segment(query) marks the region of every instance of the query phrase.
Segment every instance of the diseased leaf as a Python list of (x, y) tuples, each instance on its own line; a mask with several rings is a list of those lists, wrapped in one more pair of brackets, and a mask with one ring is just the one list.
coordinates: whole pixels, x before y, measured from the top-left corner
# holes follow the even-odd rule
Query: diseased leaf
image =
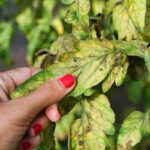
[(150, 134), (150, 111), (147, 111), (145, 114), (141, 112), (136, 111), (136, 112), (131, 113), (125, 120), (120, 130), (117, 142), (118, 148), (118, 150), (128, 150), (132, 148), (134, 146), (141, 141), (144, 136), (149, 136)]
[(117, 32), (120, 40), (121, 39), (125, 39), (125, 37), (127, 41), (129, 41), (133, 39), (140, 39), (141, 37), (141, 33), (144, 29), (145, 21), (144, 23), (145, 18), (146, 8), (146, 0), (126, 0), (121, 4), (116, 6), (113, 12), (113, 21), (115, 29)]
[(50, 51), (50, 53), (57, 56), (57, 61), (61, 55), (62, 57), (62, 54), (71, 52), (76, 51), (75, 46), (75, 42), (76, 40), (71, 34), (66, 36), (60, 37), (52, 44)]
[[(98, 40), (94, 39), (90, 41), (89, 40), (85, 41), (78, 42), (76, 43), (77, 47), (76, 46), (77, 51), (75, 52), (66, 53), (61, 57), (60, 58), (58, 63), (49, 66), (37, 74), (20, 86), (18, 87), (14, 93), (12, 93), (12, 98), (23, 96), (27, 94), (37, 88), (42, 84), (48, 80), (55, 77), (59, 76), (63, 74), (71, 73), (77, 77), (78, 83), (71, 95), (74, 96), (78, 96), (84, 93), (86, 90), (95, 86), (102, 82), (105, 79), (112, 69), (114, 65), (117, 61), (117, 54), (120, 53), (124, 54), (128, 56), (137, 56), (145, 59), (145, 55), (149, 58), (146, 54), (150, 51), (147, 47), (145, 42), (133, 41), (129, 42), (123, 41), (109, 41), (105, 40), (101, 42)], [(122, 78), (125, 74), (127, 70), (128, 64), (126, 64), (124, 68), (125, 68), (121, 77)], [(118, 76), (118, 78), (116, 81), (117, 85), (121, 84), (122, 79), (121, 81)], [(91, 50), (88, 51), (89, 47)]]
[(116, 85), (119, 86), (121, 85), (124, 80), (124, 79), (126, 75), (129, 64), (129, 63), (126, 56), (120, 53), (121, 54), (116, 55), (116, 59), (117, 59), (111, 71), (108, 76), (104, 81), (102, 85), (102, 88), (104, 93), (108, 91), (112, 86), (115, 81), (116, 83)]
[(145, 22), (143, 21), (145, 21), (146, 5), (146, 0), (125, 0), (124, 3), (125, 6), (130, 18), (134, 25), (137, 31), (143, 31), (144, 29)]
[(66, 16), (65, 20), (67, 23), (71, 23), (72, 25), (72, 33), (76, 38), (78, 40), (83, 40), (88, 38), (89, 36), (90, 31), (89, 26), (89, 18), (88, 14), (90, 10), (90, 5), (89, 0), (76, 0), (75, 3), (72, 4), (70, 8), (69, 8), (67, 13)]
[(105, 7), (105, 12), (107, 15), (112, 12), (116, 5), (120, 3), (121, 3), (122, 0), (108, 0)]
[(100, 95), (98, 96), (83, 100), (82, 105), (82, 117), (74, 122), (73, 123), (70, 130), (69, 147), (72, 150), (84, 150), (82, 149), (91, 150), (99, 150), (99, 149), (103, 150), (107, 147), (109, 142), (107, 138), (107, 135), (113, 135), (115, 131), (113, 124), (115, 119), (115, 116), (111, 108), (107, 98), (103, 95)]
[(145, 41), (150, 42), (150, 0), (146, 0), (146, 12), (145, 21), (145, 25), (143, 35)]
[(131, 40), (132, 39), (137, 39), (138, 35), (138, 34), (133, 23), (132, 22), (132, 21), (129, 16), (127, 11), (124, 5), (120, 5), (116, 6), (113, 12), (113, 19), (114, 27), (118, 34), (118, 38), (121, 39), (125, 39), (125, 37), (127, 41)]

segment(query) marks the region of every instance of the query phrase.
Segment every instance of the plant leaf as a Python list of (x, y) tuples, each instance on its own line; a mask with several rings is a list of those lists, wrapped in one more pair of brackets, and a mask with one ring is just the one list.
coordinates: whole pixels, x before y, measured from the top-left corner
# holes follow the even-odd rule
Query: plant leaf
[(102, 88), (104, 93), (108, 91), (112, 86), (115, 81), (116, 83), (116, 85), (119, 86), (121, 85), (124, 80), (124, 79), (126, 76), (127, 71), (129, 64), (128, 60), (126, 56), (127, 55), (124, 55), (120, 53), (121, 54), (116, 55), (117, 60), (114, 65), (109, 75), (104, 81), (102, 84)]
[(125, 120), (119, 132), (118, 141), (117, 139), (118, 150), (128, 150), (132, 147), (134, 146), (141, 141), (144, 136), (149, 136), (150, 134), (150, 111), (147, 111), (145, 114), (141, 112), (136, 111), (136, 112), (131, 113)]
[(126, 0), (121, 4), (116, 6), (113, 12), (113, 21), (115, 30), (118, 32), (119, 39), (124, 39), (125, 37), (127, 41), (129, 41), (133, 39), (140, 39), (141, 37), (140, 35), (141, 33), (144, 29), (145, 21), (144, 23), (145, 18), (146, 8), (146, 0)]
[(72, 33), (76, 38), (78, 40), (83, 40), (88, 38), (89, 36), (90, 31), (89, 26), (89, 18), (88, 14), (90, 10), (90, 5), (89, 0), (76, 0), (75, 3), (74, 3), (70, 6), (66, 15), (65, 21), (72, 24)]
[[(23, 96), (27, 94), (37, 88), (42, 84), (48, 80), (55, 77), (59, 76), (63, 74), (71, 73), (77, 77), (78, 83), (71, 95), (74, 96), (78, 96), (84, 93), (86, 90), (95, 86), (102, 82), (107, 76), (110, 72), (114, 66), (114, 65), (117, 60), (117, 53), (121, 53), (128, 56), (135, 56), (140, 57), (145, 59), (148, 58), (147, 54), (149, 51), (145, 42), (135, 41), (125, 42), (127, 41), (106, 41), (108, 40), (101, 41), (97, 39), (92, 39), (91, 41), (87, 40), (79, 42), (76, 43), (76, 47), (74, 48), (78, 50), (74, 52), (66, 53), (60, 57), (59, 62), (55, 64), (49, 66), (34, 76), (16, 89), (17, 90), (12, 93), (12, 98)], [(125, 70), (121, 77), (123, 77), (124, 79), (128, 65), (127, 63), (125, 69)], [(115, 82), (119, 85), (122, 81), (122, 80), (118, 78)], [(144, 57), (147, 56), (146, 58)]]
[(108, 101), (107, 97), (103, 95), (100, 95), (98, 96), (83, 100), (82, 105), (82, 117), (79, 119), (75, 120), (72, 125), (70, 130), (69, 147), (72, 150), (81, 150), (83, 149), (94, 150), (92, 149), (97, 150), (102, 149), (100, 150), (105, 150), (105, 147), (108, 147), (108, 142), (107, 135), (113, 135), (115, 131), (113, 124), (115, 119), (115, 116), (112, 110)]
[(145, 23), (144, 31), (143, 36), (145, 41), (150, 42), (150, 17), (149, 19), (150, 13), (150, 0), (146, 0), (146, 10)]
[(75, 47), (75, 43), (76, 39), (70, 34), (70, 35), (59, 37), (52, 45), (50, 51), (50, 53), (57, 56), (57, 60), (61, 57), (59, 56), (63, 56), (61, 55), (68, 52), (71, 52), (76, 51)]
[(55, 139), (54, 135), (55, 127), (56, 126), (55, 123), (50, 123), (48, 128), (43, 132), (41, 134), (42, 139), (42, 143), (36, 148), (33, 150), (55, 150)]
[(64, 4), (70, 4), (74, 2), (76, 0), (62, 0), (60, 1)]
[(10, 60), (9, 50), (10, 46), (13, 33), (13, 24), (10, 22), (3, 22), (1, 23), (0, 24), (0, 58), (4, 64), (9, 65), (11, 64), (11, 58)]

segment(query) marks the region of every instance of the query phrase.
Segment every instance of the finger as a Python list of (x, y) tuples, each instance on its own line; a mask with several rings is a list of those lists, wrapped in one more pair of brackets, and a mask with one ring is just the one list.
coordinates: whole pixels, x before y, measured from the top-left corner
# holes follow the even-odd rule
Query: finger
[[(20, 117), (20, 118), (24, 117), (31, 121), (44, 109), (49, 106), (56, 103), (69, 93), (74, 87), (75, 85), (75, 77), (71, 75), (65, 75), (65, 76), (51, 80), (44, 84), (39, 88), (34, 91), (27, 96), (26, 96), (16, 99), (16, 101), (12, 101), (8, 103), (10, 104), (11, 102), (11, 109), (17, 110), (16, 117)], [(14, 119), (14, 116), (13, 117)]]
[(0, 86), (4, 91), (7, 94), (5, 95), (9, 95), (18, 85), (22, 83), (29, 78), (34, 74), (38, 72), (39, 70), (40, 69), (29, 67), (30, 68), (26, 67), (23, 67), (25, 68), (20, 68), (4, 72), (0, 73)]
[(49, 125), (50, 122), (48, 118), (43, 114), (44, 115), (40, 115), (39, 117), (35, 119), (29, 128), (28, 131), (29, 136), (32, 137), (37, 136), (40, 132), (45, 130)]
[(59, 121), (61, 117), (61, 113), (57, 105), (58, 104), (53, 104), (55, 105), (52, 105), (46, 108), (45, 113), (48, 119), (52, 122), (58, 122)]
[(22, 141), (19, 147), (20, 150), (30, 150), (38, 146), (38, 144), (39, 146), (42, 141), (41, 137), (40, 136), (40, 135), (37, 136), (28, 138)]

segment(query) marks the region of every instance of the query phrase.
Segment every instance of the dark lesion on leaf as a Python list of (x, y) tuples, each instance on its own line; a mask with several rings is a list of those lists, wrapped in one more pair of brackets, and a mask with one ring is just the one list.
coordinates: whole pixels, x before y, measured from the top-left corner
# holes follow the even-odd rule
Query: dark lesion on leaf
[(129, 150), (132, 146), (132, 141), (130, 139), (127, 144), (125, 146), (121, 145), (120, 146), (121, 150)]
[(44, 59), (41, 65), (41, 68), (44, 68), (48, 66), (49, 65), (51, 65), (55, 63), (57, 56), (56, 55), (48, 54)]
[(81, 141), (80, 139), (79, 144), (81, 147), (84, 143), (84, 141), (82, 140)]

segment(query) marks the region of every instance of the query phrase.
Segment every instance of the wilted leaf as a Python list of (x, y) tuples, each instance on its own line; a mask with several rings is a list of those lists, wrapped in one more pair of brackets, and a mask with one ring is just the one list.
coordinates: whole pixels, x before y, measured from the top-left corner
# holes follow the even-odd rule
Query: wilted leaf
[(103, 95), (100, 95), (96, 97), (92, 97), (88, 99), (83, 100), (82, 105), (82, 117), (74, 122), (73, 123), (71, 127), (70, 131), (69, 148), (72, 150), (84, 150), (82, 149), (91, 150), (105, 150), (106, 146), (107, 148), (109, 144), (107, 137), (107, 135), (113, 135), (115, 131), (113, 124), (115, 119), (115, 116), (111, 108), (107, 98)]
[(134, 112), (129, 115), (124, 122), (120, 130), (117, 143), (118, 147), (118, 150), (128, 150), (132, 148), (134, 146), (141, 141), (144, 136), (149, 136), (150, 134), (150, 111), (147, 111), (145, 114), (141, 112), (136, 111), (138, 112)]

